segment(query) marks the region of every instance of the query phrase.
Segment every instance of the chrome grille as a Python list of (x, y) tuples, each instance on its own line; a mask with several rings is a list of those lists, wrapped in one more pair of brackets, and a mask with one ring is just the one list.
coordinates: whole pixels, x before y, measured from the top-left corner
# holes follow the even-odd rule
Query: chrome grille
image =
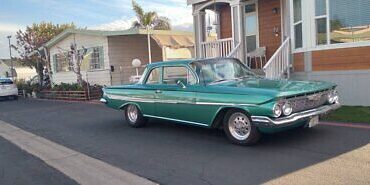
[(291, 102), (293, 109), (293, 113), (316, 108), (321, 106), (325, 104), (327, 101), (327, 97), (329, 93), (329, 91), (323, 91), (325, 92), (320, 92), (312, 94), (290, 98), (286, 99), (289, 100)]

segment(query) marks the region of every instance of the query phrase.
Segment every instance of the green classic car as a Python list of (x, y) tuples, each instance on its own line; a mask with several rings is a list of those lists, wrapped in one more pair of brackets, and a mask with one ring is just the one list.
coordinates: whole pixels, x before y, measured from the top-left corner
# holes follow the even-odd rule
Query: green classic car
[(220, 58), (219, 59), (189, 60), (152, 63), (147, 66), (139, 82), (135, 84), (107, 87), (103, 89), (103, 96), (101, 101), (109, 107), (123, 111), (126, 122), (133, 127), (139, 127), (144, 126), (148, 118), (155, 118), (209, 128), (222, 128), (231, 142), (244, 145), (254, 144), (258, 141), (262, 133), (271, 133), (295, 127), (311, 127), (318, 124), (320, 116), (340, 107), (338, 94), (335, 89), (337, 85), (326, 82), (292, 81), (284, 80), (269, 80), (256, 75), (238, 60), (230, 58)]

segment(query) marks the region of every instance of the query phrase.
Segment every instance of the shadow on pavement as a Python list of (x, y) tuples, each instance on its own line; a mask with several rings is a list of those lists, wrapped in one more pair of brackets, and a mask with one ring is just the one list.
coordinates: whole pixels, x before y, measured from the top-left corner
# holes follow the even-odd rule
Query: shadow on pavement
[(213, 130), (177, 124), (172, 122), (151, 119), (147, 127), (137, 129), (129, 127), (122, 120), (121, 112), (112, 110), (100, 105), (93, 105), (81, 103), (67, 103), (47, 101), (26, 101), (22, 100), (17, 102), (0, 102), (0, 110), (8, 109), (0, 113), (0, 120), (4, 120), (24, 129), (95, 158), (100, 159), (113, 165), (164, 184), (259, 184), (303, 168), (319, 163), (368, 144), (370, 140), (369, 130), (341, 127), (325, 126), (321, 125), (312, 129), (296, 129), (272, 135), (264, 135), (260, 143), (252, 147), (237, 146), (229, 143), (221, 130)]

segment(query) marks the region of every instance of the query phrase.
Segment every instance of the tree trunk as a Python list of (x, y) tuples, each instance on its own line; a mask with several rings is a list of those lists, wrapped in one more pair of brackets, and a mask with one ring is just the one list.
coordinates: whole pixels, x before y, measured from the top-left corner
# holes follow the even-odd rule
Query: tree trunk
[(44, 77), (43, 70), (43, 66), (41, 62), (39, 61), (37, 62), (36, 71), (38, 75), (39, 85), (41, 88), (44, 84), (43, 85), (44, 79), (43, 81)]
[(83, 80), (81, 72), (79, 66), (76, 73), (77, 77), (77, 82), (82, 88), (83, 86)]

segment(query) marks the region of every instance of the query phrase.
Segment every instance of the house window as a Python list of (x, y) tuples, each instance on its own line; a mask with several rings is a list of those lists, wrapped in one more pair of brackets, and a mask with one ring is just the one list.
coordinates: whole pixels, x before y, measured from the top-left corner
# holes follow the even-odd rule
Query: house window
[(330, 44), (343, 43), (347, 43), (363, 41), (370, 41), (370, 1), (366, 0), (350, 0), (352, 1), (344, 0), (329, 0), (330, 24)]
[(247, 48), (247, 52), (251, 52), (255, 50), (258, 46), (258, 21), (256, 7), (256, 3), (252, 3), (254, 4), (249, 4), (245, 5), (245, 29)]
[(293, 0), (293, 14), (294, 37), (294, 44), (295, 48), (300, 48), (303, 46), (302, 21), (302, 4), (301, 0)]
[(69, 61), (68, 54), (66, 53), (59, 53), (61, 54), (57, 54), (55, 55), (55, 59), (56, 71), (59, 72), (65, 72), (72, 71), (73, 69), (73, 64), (72, 64), (70, 59)]
[[(87, 48), (78, 50), (79, 54), (79, 55), (83, 55), (83, 57), (81, 63), (81, 70), (87, 71), (88, 70), (95, 70), (104, 68), (103, 63), (103, 56), (102, 51), (103, 53), (103, 48), (101, 47), (93, 47), (91, 48)], [(65, 52), (66, 53), (62, 53), (54, 55), (55, 59), (56, 72), (64, 72), (73, 71), (73, 65), (72, 56)]]
[(102, 69), (101, 68), (100, 61), (101, 60), (100, 57), (100, 52), (98, 47), (94, 47), (96, 48), (92, 48), (91, 51), (90, 66), (90, 70)]
[(316, 45), (323, 45), (327, 44), (328, 40), (327, 33), (327, 8), (326, 3), (327, 5), (327, 0), (315, 0), (315, 15), (316, 33)]

